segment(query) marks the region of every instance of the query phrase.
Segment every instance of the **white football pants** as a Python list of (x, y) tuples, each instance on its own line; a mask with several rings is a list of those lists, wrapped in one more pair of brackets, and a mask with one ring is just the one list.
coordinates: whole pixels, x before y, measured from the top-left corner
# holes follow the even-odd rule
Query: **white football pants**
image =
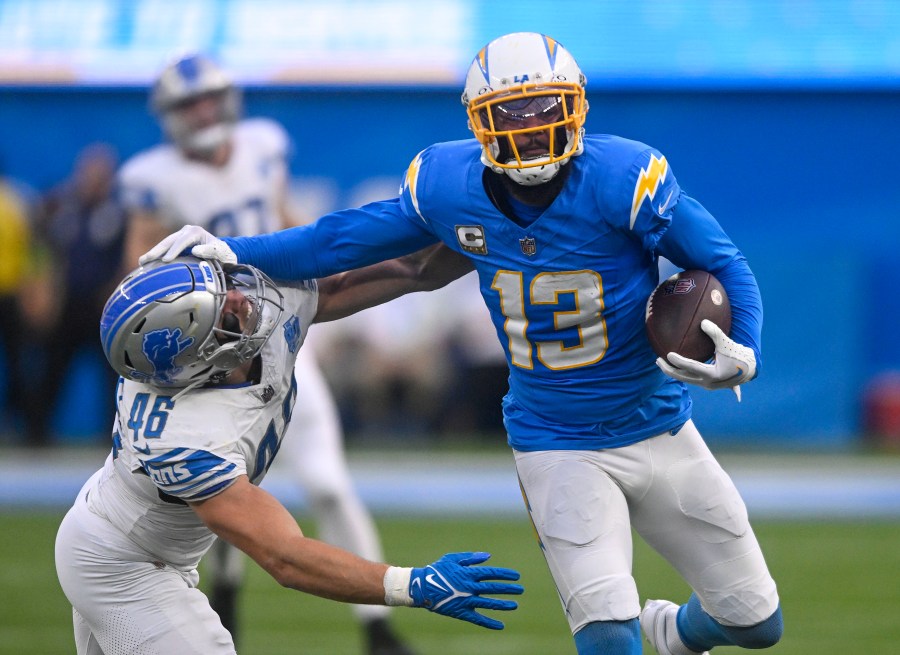
[(62, 589), (73, 607), (74, 635), (77, 655), (234, 655), (235, 649), (231, 636), (210, 606), (207, 597), (197, 587), (198, 577), (197, 571), (183, 572), (161, 563), (147, 562), (148, 555), (110, 523), (87, 509), (83, 489), (62, 522), (57, 535), (55, 552), (57, 573)]
[[(352, 483), (343, 448), (343, 435), (336, 405), (315, 357), (314, 349), (308, 343), (299, 350), (295, 368), (298, 390), (291, 420), (273, 466), (289, 473), (302, 487), (318, 530), (317, 537), (323, 541), (343, 548), (371, 561), (383, 561), (383, 552), (373, 519), (359, 497)], [(242, 577), (244, 555), (218, 539), (205, 560), (207, 575), (236, 585)], [(391, 609), (385, 606), (352, 605), (353, 612), (362, 621), (386, 617)]]
[(778, 606), (777, 592), (748, 519), (746, 508), (735, 486), (708, 449), (692, 421), (687, 423), (675, 436), (666, 433), (626, 447), (594, 451), (561, 451), (515, 452), (516, 465), (525, 500), (573, 634), (590, 622), (605, 620), (623, 621), (639, 616), (640, 600), (632, 572), (632, 527), (677, 570), (697, 594), (705, 610), (720, 623), (733, 626), (753, 626), (770, 616)]

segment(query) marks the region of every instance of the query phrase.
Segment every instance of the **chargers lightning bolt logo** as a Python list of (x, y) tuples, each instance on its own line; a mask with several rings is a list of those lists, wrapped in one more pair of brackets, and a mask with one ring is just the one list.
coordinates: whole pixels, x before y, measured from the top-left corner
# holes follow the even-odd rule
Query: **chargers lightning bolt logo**
[(656, 193), (661, 183), (665, 180), (668, 170), (668, 164), (664, 156), (657, 158), (652, 152), (650, 156), (650, 161), (647, 167), (641, 169), (635, 186), (631, 211), (629, 228), (632, 230), (641, 206), (645, 198), (652, 199)]
[(409, 166), (403, 183), (400, 190), (401, 193), (408, 188), (411, 201), (416, 212), (423, 221), (426, 221), (420, 212), (417, 194), (417, 185), (421, 164), (421, 151), (412, 161)]

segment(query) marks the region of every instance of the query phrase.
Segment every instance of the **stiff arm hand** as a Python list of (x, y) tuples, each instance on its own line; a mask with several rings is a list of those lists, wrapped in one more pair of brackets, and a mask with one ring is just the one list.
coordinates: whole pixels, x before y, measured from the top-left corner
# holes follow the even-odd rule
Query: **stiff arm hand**
[(490, 580), (519, 580), (519, 573), (512, 569), (496, 567), (475, 566), (489, 559), (490, 554), (483, 552), (450, 553), (433, 563), (421, 568), (390, 567), (385, 575), (386, 604), (422, 607), (436, 613), (470, 622), (489, 629), (502, 630), (504, 623), (477, 613), (477, 609), (510, 611), (517, 608), (516, 601), (490, 598), (485, 594), (522, 594), (524, 589), (521, 585), (504, 582), (486, 582)]
[(168, 236), (139, 258), (139, 264), (144, 265), (151, 261), (158, 260), (169, 262), (188, 252), (198, 258), (216, 260), (224, 264), (237, 264), (237, 257), (227, 244), (202, 228), (194, 225), (188, 225)]
[(701, 328), (715, 343), (715, 355), (712, 363), (705, 363), (686, 358), (676, 353), (668, 353), (666, 359), (658, 358), (656, 362), (660, 369), (668, 375), (676, 379), (712, 390), (731, 388), (740, 402), (741, 396), (739, 385), (752, 379), (756, 371), (756, 361), (754, 353), (750, 348), (737, 343), (729, 337), (713, 322), (705, 319), (701, 323)]

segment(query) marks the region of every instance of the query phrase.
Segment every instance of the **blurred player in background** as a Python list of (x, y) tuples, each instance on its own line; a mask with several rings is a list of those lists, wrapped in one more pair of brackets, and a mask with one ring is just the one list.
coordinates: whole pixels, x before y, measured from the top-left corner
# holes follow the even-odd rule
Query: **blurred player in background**
[[(4, 377), (6, 381), (4, 388), (5, 402), (0, 403), (8, 412), (10, 429), (16, 429), (18, 422), (28, 422), (25, 390), (19, 381), (28, 380), (27, 369), (24, 361), (25, 321), (20, 303), (22, 292), (28, 278), (32, 236), (32, 228), (26, 200), (12, 181), (6, 179), (0, 161), (0, 346), (3, 350)], [(3, 430), (5, 421), (0, 421), (0, 435)]]
[(521, 585), (488, 580), (517, 580), (516, 570), (474, 566), (488, 559), (488, 553), (452, 553), (423, 568), (389, 567), (304, 536), (293, 518), (277, 499), (258, 487), (280, 447), (298, 390), (293, 363), (313, 321), (332, 320), (421, 287), (429, 260), (387, 262), (332, 278), (278, 286), (254, 269), (186, 258), (170, 264), (154, 263), (127, 276), (110, 297), (100, 320), (100, 338), (110, 364), (120, 376), (112, 450), (103, 467), (87, 481), (61, 524), (56, 540), (56, 565), (60, 583), (72, 606), (78, 655), (208, 655), (236, 653), (233, 638), (197, 587), (199, 561), (217, 537), (244, 551), (283, 586), (343, 602), (421, 607), (491, 629), (502, 629), (503, 623), (479, 613), (478, 609), (513, 610), (516, 602), (486, 595), (522, 593)]
[[(712, 216), (680, 188), (665, 156), (645, 144), (609, 135), (583, 135), (587, 108), (584, 76), (570, 53), (554, 40), (538, 33), (514, 33), (496, 39), (479, 52), (468, 71), (463, 98), (476, 139), (436, 144), (414, 158), (398, 198), (324, 216), (313, 224), (262, 237), (217, 240), (195, 228), (185, 228), (146, 257), (174, 257), (192, 243), (194, 254), (253, 264), (282, 279), (318, 276), (396, 256), (442, 241), (477, 269), (482, 295), (508, 359), (510, 391), (503, 403), (504, 421), (526, 502), (580, 655), (641, 653), (640, 629), (661, 655), (689, 655), (724, 645), (763, 649), (779, 641), (783, 628), (779, 597), (737, 489), (710, 452), (693, 422), (687, 381), (709, 389), (735, 389), (755, 377), (760, 356), (762, 305), (756, 281), (745, 259)], [(715, 358), (706, 364), (673, 354), (656, 360), (644, 331), (644, 304), (659, 281), (657, 259), (662, 255), (679, 267), (709, 270), (723, 283), (732, 303), (731, 338), (707, 320), (702, 327), (715, 343)], [(684, 577), (694, 592), (684, 605), (649, 599), (642, 609), (632, 570), (632, 527)]]
[[(160, 145), (133, 157), (120, 169), (121, 196), (130, 214), (125, 259), (129, 266), (135, 265), (139, 255), (168, 234), (187, 224), (197, 224), (220, 236), (267, 233), (295, 223), (287, 207), (289, 137), (280, 125), (268, 119), (241, 119), (241, 96), (228, 74), (208, 58), (190, 54), (171, 63), (161, 73), (152, 90), (151, 105), (171, 143)], [(299, 390), (289, 435), (284, 448), (291, 472), (303, 486), (321, 538), (373, 561), (382, 559), (381, 546), (373, 520), (354, 489), (343, 452), (343, 436), (335, 404), (310, 347), (296, 358)], [(223, 542), (212, 549), (206, 563), (212, 568), (212, 602), (228, 629), (237, 637), (236, 597), (243, 574), (243, 559)], [(369, 655), (412, 655), (412, 650), (400, 641), (387, 624), (388, 608), (356, 606), (355, 613), (364, 626)]]
[(46, 275), (52, 298), (51, 311), (45, 312), (44, 323), (40, 331), (45, 363), (38, 367), (39, 379), (33, 392), (34, 419), (29, 429), (32, 443), (48, 443), (50, 439), (50, 422), (59, 402), (74, 359), (80, 354), (91, 353), (103, 364), (97, 394), (102, 402), (104, 422), (114, 409), (113, 399), (117, 376), (105, 363), (97, 338), (97, 323), (107, 298), (119, 280), (125, 228), (125, 215), (115, 198), (114, 187), (118, 156), (114, 148), (107, 143), (97, 142), (85, 146), (77, 155), (71, 175), (51, 189), (39, 202), (36, 220), (36, 237), (48, 254)]

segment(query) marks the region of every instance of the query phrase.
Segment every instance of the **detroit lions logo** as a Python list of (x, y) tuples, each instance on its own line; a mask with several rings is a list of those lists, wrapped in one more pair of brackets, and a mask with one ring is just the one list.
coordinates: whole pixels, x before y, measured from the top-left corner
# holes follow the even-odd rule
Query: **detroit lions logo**
[(298, 316), (294, 315), (284, 323), (283, 327), (284, 331), (284, 334), (290, 353), (296, 353), (300, 343), (301, 335)]
[(173, 383), (173, 376), (181, 372), (182, 368), (175, 365), (174, 360), (183, 352), (195, 342), (193, 337), (182, 338), (182, 331), (179, 327), (174, 329), (165, 328), (147, 333), (144, 337), (142, 345), (142, 351), (154, 368), (154, 373), (152, 378), (164, 383)]

